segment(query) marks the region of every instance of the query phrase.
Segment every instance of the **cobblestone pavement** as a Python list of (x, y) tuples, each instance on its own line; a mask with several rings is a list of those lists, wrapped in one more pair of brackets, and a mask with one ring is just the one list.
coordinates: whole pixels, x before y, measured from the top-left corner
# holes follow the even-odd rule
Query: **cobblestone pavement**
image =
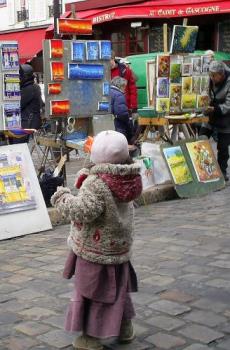
[[(139, 279), (139, 293), (133, 295), (137, 314), (135, 321), (137, 337), (133, 344), (124, 346), (109, 345), (107, 349), (126, 350), (145, 350), (156, 349), (197, 350), (230, 349), (230, 210), (230, 186), (202, 198), (164, 202), (136, 209), (135, 238), (133, 260)], [(57, 227), (52, 231), (35, 234), (15, 239), (0, 242), (0, 350), (39, 350), (72, 349), (71, 343), (74, 336), (63, 331), (64, 315), (72, 289), (72, 282), (63, 280), (61, 275), (67, 249), (66, 240), (69, 225)]]

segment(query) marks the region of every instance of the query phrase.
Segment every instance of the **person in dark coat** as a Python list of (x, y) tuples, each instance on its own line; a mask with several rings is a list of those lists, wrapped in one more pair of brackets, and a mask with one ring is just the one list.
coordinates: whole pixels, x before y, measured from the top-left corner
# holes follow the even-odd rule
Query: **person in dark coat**
[(209, 123), (203, 125), (200, 131), (200, 135), (206, 135), (208, 138), (212, 135), (214, 127), (217, 132), (217, 159), (222, 172), (226, 181), (228, 181), (227, 170), (229, 157), (230, 135), (230, 71), (226, 69), (226, 65), (222, 62), (218, 61), (211, 61), (209, 68), (209, 73), (211, 81), (210, 86), (210, 106), (207, 108), (206, 113), (209, 117)]
[(130, 120), (130, 117), (126, 100), (125, 95), (125, 91), (127, 83), (127, 80), (121, 77), (116, 76), (118, 77), (113, 78), (111, 82), (111, 111), (114, 116), (114, 122), (115, 130), (118, 132), (122, 133), (126, 138), (129, 144), (130, 144), (133, 135), (132, 124), (132, 120)]
[[(41, 90), (39, 85), (35, 83), (34, 78), (34, 74), (32, 66), (28, 64), (20, 64), (19, 75), (20, 79), (21, 99), (20, 103), (21, 107), (21, 125), (22, 129), (39, 129), (41, 126), (41, 114), (40, 114), (42, 103), (41, 94)], [(29, 136), (25, 136), (18, 139), (10, 139), (11, 143), (23, 143), (29, 141)]]

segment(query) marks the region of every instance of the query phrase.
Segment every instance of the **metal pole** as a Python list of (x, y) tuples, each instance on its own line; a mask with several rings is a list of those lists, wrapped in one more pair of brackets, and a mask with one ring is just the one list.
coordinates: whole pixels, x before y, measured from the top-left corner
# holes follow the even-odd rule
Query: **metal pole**
[(53, 7), (54, 23), (54, 39), (55, 39), (59, 38), (59, 34), (57, 32), (57, 19), (60, 18), (60, 13), (59, 0), (53, 0)]

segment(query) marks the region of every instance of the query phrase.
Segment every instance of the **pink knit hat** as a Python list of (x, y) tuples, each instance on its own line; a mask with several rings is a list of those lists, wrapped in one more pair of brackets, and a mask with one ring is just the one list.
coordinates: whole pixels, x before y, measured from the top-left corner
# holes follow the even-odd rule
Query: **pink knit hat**
[(106, 130), (108, 131), (103, 131), (98, 134), (95, 138), (91, 150), (91, 155), (90, 160), (95, 164), (103, 163), (120, 164), (125, 163), (129, 156), (128, 143), (126, 137), (122, 134), (118, 132), (111, 130)]

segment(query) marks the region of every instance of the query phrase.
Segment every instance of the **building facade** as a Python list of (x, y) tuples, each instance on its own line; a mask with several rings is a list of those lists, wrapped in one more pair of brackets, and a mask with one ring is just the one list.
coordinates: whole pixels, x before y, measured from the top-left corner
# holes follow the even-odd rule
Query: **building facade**
[(65, 5), (66, 10), (70, 10), (71, 6), (75, 5), (76, 15), (80, 18), (93, 19), (94, 37), (98, 38), (108, 39), (112, 41), (114, 51), (117, 55), (122, 57), (134, 54), (139, 54), (152, 52), (163, 51), (163, 24), (167, 22), (168, 32), (168, 48), (171, 38), (173, 25), (183, 23), (183, 18), (187, 18), (189, 25), (199, 25), (199, 32), (196, 50), (203, 50), (211, 49), (217, 51), (222, 51), (230, 53), (230, 0), (221, 1), (211, 0), (207, 1), (203, 0), (177, 0), (173, 1), (159, 0), (148, 1), (128, 0), (124, 1), (118, 0), (86, 0), (81, 2), (76, 1)]

